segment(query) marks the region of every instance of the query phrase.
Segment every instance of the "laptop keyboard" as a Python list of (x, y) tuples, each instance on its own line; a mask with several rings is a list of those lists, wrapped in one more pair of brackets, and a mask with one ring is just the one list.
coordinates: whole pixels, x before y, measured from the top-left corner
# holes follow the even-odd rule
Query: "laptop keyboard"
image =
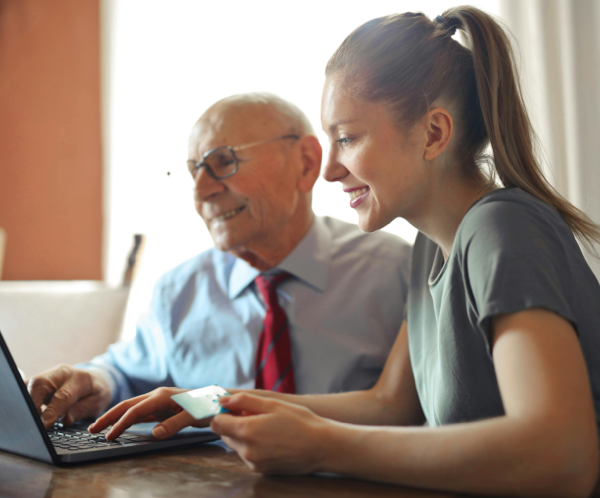
[(121, 446), (134, 443), (153, 441), (151, 437), (125, 433), (118, 438), (110, 441), (106, 440), (105, 436), (109, 429), (105, 429), (99, 433), (90, 433), (84, 429), (65, 426), (61, 423), (57, 423), (47, 431), (49, 436), (54, 447), (74, 451), (78, 451), (115, 446)]

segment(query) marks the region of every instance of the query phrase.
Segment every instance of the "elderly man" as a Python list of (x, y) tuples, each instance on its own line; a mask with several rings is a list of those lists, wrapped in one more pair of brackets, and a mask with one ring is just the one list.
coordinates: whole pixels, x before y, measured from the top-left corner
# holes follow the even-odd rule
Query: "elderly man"
[(164, 275), (156, 285), (149, 313), (139, 321), (134, 340), (113, 344), (106, 353), (79, 367), (60, 366), (31, 379), (28, 388), (37, 408), (48, 405), (41, 417), (48, 428), (63, 415), (66, 423), (98, 415), (110, 405), (161, 386), (193, 388), (216, 383), (226, 387), (257, 388), (296, 393), (325, 393), (365, 389), (376, 382), (402, 322), (410, 248), (405, 242), (387, 233), (363, 234), (357, 227), (331, 218), (314, 216), (311, 206), (311, 192), (320, 170), (322, 150), (304, 114), (293, 105), (271, 94), (247, 94), (226, 98), (213, 105), (196, 123), (190, 136), (188, 168), (194, 183), (195, 207), (210, 231), (215, 246)]

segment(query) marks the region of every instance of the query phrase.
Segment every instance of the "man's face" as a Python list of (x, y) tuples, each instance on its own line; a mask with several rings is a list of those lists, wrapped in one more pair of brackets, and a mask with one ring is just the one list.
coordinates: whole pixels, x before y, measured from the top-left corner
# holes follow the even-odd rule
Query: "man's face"
[[(214, 180), (203, 167), (196, 175), (194, 183), (194, 197), (196, 210), (204, 220), (218, 249), (238, 253), (252, 250), (254, 246), (268, 244), (271, 239), (274, 243), (287, 226), (294, 222), (299, 200), (298, 177), (300, 156), (294, 140), (280, 140), (269, 143), (236, 151), (239, 168), (236, 174), (221, 180)], [(289, 133), (271, 107), (249, 104), (242, 106), (215, 106), (193, 128), (189, 143), (189, 158), (200, 162), (204, 153), (214, 148), (226, 145), (235, 146), (283, 136)]]

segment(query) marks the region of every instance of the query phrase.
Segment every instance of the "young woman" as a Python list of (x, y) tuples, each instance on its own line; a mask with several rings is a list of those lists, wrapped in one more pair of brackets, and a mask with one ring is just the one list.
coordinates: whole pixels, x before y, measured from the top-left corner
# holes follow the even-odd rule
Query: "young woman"
[[(369, 21), (349, 35), (328, 63), (321, 118), (332, 144), (324, 175), (327, 180), (340, 182), (365, 231), (376, 230), (401, 216), (420, 230), (414, 247), (408, 313), (379, 382), (368, 391), (316, 396), (296, 396), (265, 392), (235, 394), (220, 401), (234, 413), (215, 416), (210, 426), (255, 470), (271, 473), (335, 472), (379, 481), (460, 492), (526, 496), (588, 496), (597, 480), (599, 463), (597, 417), (600, 401), (600, 286), (584, 260), (574, 235), (587, 244), (600, 240), (600, 229), (553, 190), (542, 175), (534, 153), (534, 136), (520, 94), (510, 46), (505, 33), (491, 17), (471, 6), (450, 9), (432, 22), (422, 14), (393, 15)], [(96, 430), (116, 420), (111, 437), (115, 437), (130, 423), (168, 407), (173, 390), (165, 389), (120, 404), (97, 422)], [(182, 412), (161, 424), (164, 438), (194, 421)], [(467, 36), (469, 49), (451, 38), (458, 28)], [(484, 161), (488, 144), (493, 151), (493, 162)]]

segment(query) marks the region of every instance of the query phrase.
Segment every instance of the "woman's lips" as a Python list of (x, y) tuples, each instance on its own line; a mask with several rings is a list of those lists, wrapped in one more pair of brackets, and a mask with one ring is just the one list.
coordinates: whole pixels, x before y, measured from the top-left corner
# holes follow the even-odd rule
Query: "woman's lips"
[(350, 197), (350, 208), (356, 208), (368, 195), (370, 191), (369, 186), (360, 187), (349, 189), (344, 189), (344, 191), (348, 193)]

